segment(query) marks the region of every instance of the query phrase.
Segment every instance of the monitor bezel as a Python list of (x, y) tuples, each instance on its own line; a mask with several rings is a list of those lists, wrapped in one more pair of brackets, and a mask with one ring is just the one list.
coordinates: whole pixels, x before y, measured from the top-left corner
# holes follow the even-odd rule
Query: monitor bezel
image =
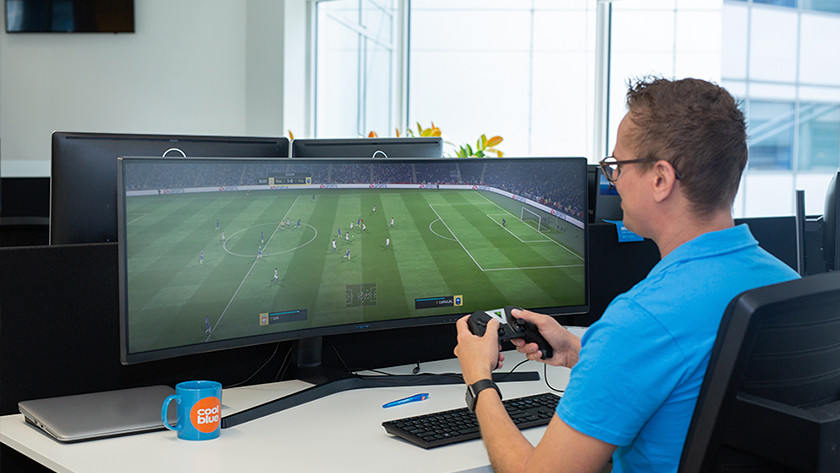
[(402, 137), (400, 138), (327, 138), (293, 139), (290, 145), (290, 157), (297, 159), (328, 158), (443, 158), (443, 139), (439, 137)]
[[(453, 324), (468, 312), (455, 312), (444, 315), (413, 317), (306, 328), (216, 341), (206, 344), (198, 344), (159, 349), (151, 351), (129, 353), (127, 265), (125, 211), (126, 200), (124, 192), (118, 192), (118, 208), (119, 234), (118, 243), (120, 334), (120, 355), (122, 364), (127, 365), (196, 354), (263, 344), (297, 340), (309, 340), (326, 336), (351, 334), (403, 328), (415, 328), (447, 324)], [(586, 157), (541, 157), (507, 158), (486, 158), (497, 161), (529, 160), (534, 161), (564, 159), (577, 161), (580, 168), (583, 214), (581, 221), (583, 228), (584, 274), (584, 301), (582, 305), (559, 307), (537, 308), (542, 312), (552, 316), (586, 314), (590, 309), (590, 282), (589, 226), (586, 216), (587, 207), (586, 182)], [(300, 158), (299, 163), (311, 162), (316, 165), (345, 164), (352, 161), (364, 163), (433, 162), (451, 162), (451, 158), (394, 158), (386, 160), (374, 158), (336, 158), (332, 159), (314, 158), (307, 160)], [(162, 160), (158, 158), (140, 157), (119, 157), (118, 161), (117, 190), (124, 189), (124, 163), (134, 160)], [(239, 162), (247, 161), (262, 162), (276, 160), (271, 158), (234, 158)], [(186, 158), (191, 161), (221, 162), (226, 158)]]

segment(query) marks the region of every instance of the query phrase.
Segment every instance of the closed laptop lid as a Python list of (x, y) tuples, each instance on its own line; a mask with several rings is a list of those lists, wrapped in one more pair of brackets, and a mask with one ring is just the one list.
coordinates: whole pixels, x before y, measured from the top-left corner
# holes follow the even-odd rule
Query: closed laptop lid
[[(176, 393), (170, 386), (158, 385), (154, 386), (23, 401), (18, 403), (19, 409), (27, 421), (61, 442), (71, 442), (163, 429), (160, 413), (163, 402), (167, 396)], [(175, 403), (171, 403), (168, 414), (171, 425), (175, 424)]]

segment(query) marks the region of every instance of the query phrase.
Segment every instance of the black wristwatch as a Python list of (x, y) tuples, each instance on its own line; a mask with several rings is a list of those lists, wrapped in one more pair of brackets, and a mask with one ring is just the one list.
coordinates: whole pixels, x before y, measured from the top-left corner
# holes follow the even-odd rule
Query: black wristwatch
[(485, 389), (492, 388), (496, 390), (501, 400), (502, 395), (497, 385), (490, 379), (484, 379), (468, 386), (466, 392), (466, 403), (470, 412), (475, 412), (478, 394)]

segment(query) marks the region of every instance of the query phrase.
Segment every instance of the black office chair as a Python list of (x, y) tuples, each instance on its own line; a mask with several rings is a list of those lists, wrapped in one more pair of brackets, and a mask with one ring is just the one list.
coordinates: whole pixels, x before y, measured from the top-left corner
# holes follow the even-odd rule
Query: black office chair
[(840, 472), (840, 273), (826, 273), (746, 291), (732, 300), (723, 316), (681, 458), (679, 473), (722, 472)]

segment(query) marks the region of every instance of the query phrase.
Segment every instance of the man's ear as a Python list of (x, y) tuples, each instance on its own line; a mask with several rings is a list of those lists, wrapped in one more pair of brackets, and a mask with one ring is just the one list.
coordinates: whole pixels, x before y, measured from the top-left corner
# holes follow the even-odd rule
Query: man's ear
[(651, 181), (653, 189), (653, 197), (656, 202), (662, 202), (672, 195), (675, 189), (677, 179), (675, 170), (672, 164), (665, 160), (659, 160), (654, 165), (651, 174)]

